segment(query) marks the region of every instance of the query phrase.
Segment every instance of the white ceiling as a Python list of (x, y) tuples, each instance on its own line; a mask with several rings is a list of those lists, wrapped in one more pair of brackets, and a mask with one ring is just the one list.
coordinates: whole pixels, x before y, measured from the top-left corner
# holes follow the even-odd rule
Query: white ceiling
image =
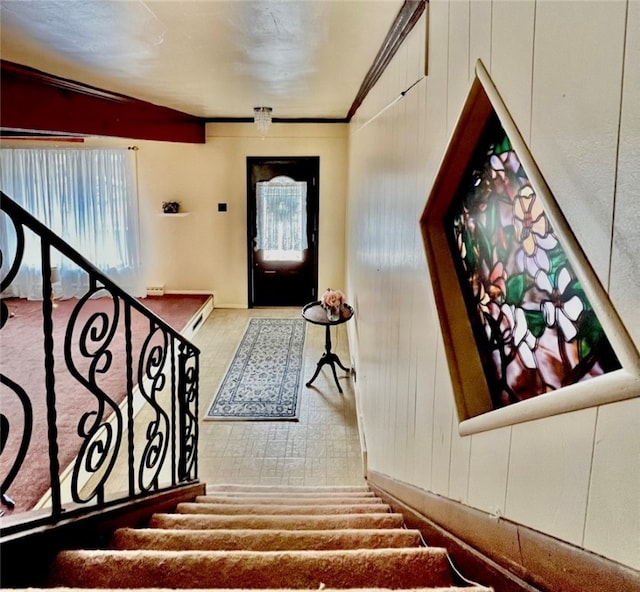
[(87, 84), (207, 118), (233, 118), (252, 117), (254, 106), (271, 106), (275, 118), (345, 118), (369, 69), (402, 5), (404, 0), (0, 0), (0, 56), (4, 59)]

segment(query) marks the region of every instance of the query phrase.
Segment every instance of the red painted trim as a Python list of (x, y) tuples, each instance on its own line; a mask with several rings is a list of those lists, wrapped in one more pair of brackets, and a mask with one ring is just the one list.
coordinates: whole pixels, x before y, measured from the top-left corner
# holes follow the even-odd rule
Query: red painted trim
[(2, 107), (0, 114), (0, 127), (5, 129), (37, 131), (97, 136), (111, 136), (135, 139), (195, 143), (205, 143), (205, 123), (203, 119), (178, 111), (62, 78), (0, 59), (0, 99)]

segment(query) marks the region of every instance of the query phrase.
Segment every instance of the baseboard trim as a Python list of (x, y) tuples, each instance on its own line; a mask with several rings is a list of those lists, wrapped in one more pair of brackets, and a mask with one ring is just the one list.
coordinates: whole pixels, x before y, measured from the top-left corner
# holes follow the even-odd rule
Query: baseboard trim
[(404, 515), (407, 526), (420, 529), (428, 544), (446, 546), (453, 562), (465, 577), (502, 592), (555, 592), (559, 590), (566, 592), (611, 592), (630, 592), (640, 590), (640, 572), (618, 563), (529, 528), (485, 513), (455, 501), (439, 496), (375, 471), (368, 471), (367, 479), (371, 488), (397, 511)]

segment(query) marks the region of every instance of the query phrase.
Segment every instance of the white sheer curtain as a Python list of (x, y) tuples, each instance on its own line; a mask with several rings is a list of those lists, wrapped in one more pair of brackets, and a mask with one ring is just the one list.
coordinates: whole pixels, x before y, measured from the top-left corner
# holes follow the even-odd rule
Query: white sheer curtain
[[(134, 156), (128, 149), (24, 149), (2, 148), (0, 152), (0, 186), (5, 193), (62, 238), (121, 287), (134, 296), (144, 296), (145, 292), (140, 268), (138, 211)], [(36, 299), (42, 298), (39, 239), (27, 230), (24, 258), (18, 275), (5, 295)], [(82, 295), (88, 288), (88, 274), (52, 249), (51, 263), (58, 268), (59, 283), (54, 286), (56, 296), (66, 298)], [(15, 253), (15, 232), (7, 216), (0, 217), (0, 243), (4, 254)]]
[(302, 251), (308, 247), (307, 237), (306, 194), (307, 186), (306, 182), (298, 182), (286, 176), (278, 176), (267, 182), (258, 182), (256, 188), (257, 232), (256, 247), (266, 252), (265, 258), (270, 259), (299, 260), (302, 256)]

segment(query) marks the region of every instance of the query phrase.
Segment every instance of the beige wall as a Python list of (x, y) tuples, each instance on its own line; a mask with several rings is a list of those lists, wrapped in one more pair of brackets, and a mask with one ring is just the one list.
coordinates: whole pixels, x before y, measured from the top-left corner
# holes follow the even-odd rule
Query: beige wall
[[(198, 145), (164, 142), (94, 139), (87, 141), (87, 145), (136, 145), (140, 149), (134, 154), (137, 162), (142, 254), (146, 286), (164, 285), (167, 291), (214, 291), (216, 307), (246, 308), (247, 304), (246, 195), (246, 156), (320, 156), (319, 289), (320, 293), (329, 286), (339, 288), (344, 286), (344, 228), (346, 201), (348, 156), (348, 126), (339, 124), (274, 124), (265, 139), (258, 137), (252, 124), (208, 124), (206, 144)], [(161, 215), (161, 202), (176, 199), (188, 216), (174, 218)], [(218, 202), (227, 203), (228, 212), (218, 212)]]
[[(479, 0), (431, 0), (430, 7), (429, 75), (424, 79), (425, 19), (416, 27), (351, 123), (348, 220), (347, 290), (357, 312), (349, 326), (352, 355), (356, 366), (358, 405), (370, 469), (543, 532), (635, 568), (640, 566), (640, 397), (461, 437), (418, 224), (429, 190), (473, 78), (476, 59), (482, 59), (577, 238), (635, 342), (640, 348), (640, 212), (638, 204), (640, 149), (640, 1), (586, 2)], [(400, 93), (419, 80), (418, 84), (399, 100)]]

